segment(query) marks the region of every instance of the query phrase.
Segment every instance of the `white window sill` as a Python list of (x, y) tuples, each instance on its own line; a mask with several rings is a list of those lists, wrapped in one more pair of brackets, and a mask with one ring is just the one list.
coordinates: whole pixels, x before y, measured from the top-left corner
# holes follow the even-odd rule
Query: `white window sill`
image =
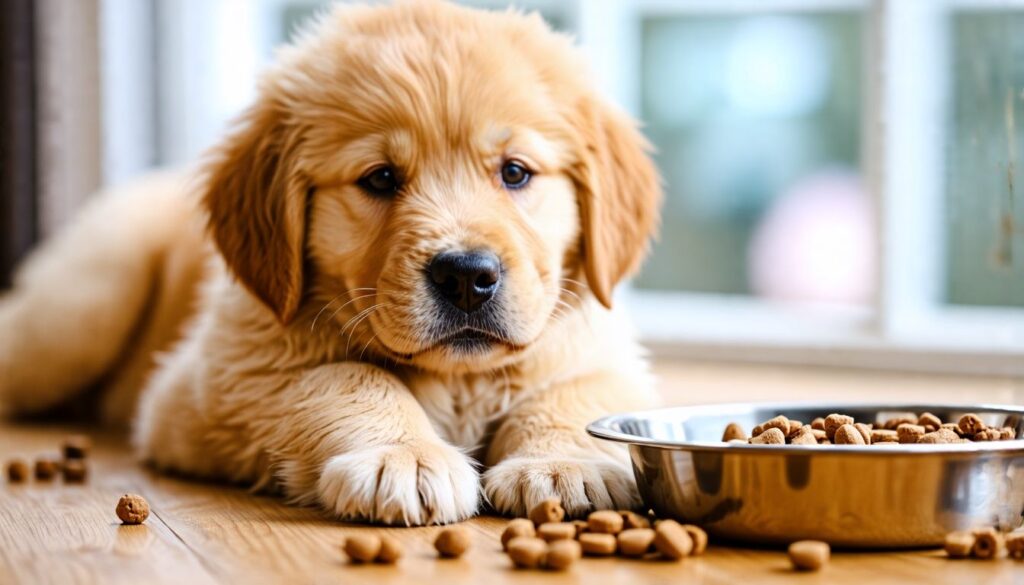
[(634, 289), (623, 291), (621, 300), (626, 304), (644, 343), (656, 358), (687, 358), (948, 373), (1024, 376), (1024, 311), (1016, 309), (951, 308), (902, 320), (903, 331), (883, 332), (871, 310), (865, 307), (814, 305), (782, 305), (752, 298), (639, 291)]

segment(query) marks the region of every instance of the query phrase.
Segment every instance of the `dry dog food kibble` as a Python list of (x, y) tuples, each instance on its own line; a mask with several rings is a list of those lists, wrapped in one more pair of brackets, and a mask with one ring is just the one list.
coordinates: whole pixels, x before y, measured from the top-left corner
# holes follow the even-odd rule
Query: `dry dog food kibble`
[(690, 555), (693, 549), (693, 542), (688, 532), (674, 520), (663, 520), (656, 525), (654, 545), (659, 552), (665, 557), (672, 560), (678, 560)]
[(835, 431), (832, 441), (836, 444), (865, 445), (865, 441), (860, 431), (852, 424), (844, 424)]
[(924, 427), (914, 424), (905, 423), (896, 428), (899, 442), (904, 444), (911, 443), (916, 443), (925, 433)]
[(452, 526), (441, 531), (434, 543), (435, 548), (442, 557), (451, 558), (459, 558), (470, 548), (471, 542), (470, 532), (465, 527), (459, 526)]
[(588, 517), (587, 524), (589, 531), (596, 533), (617, 534), (622, 531), (624, 524), (624, 517), (616, 511), (608, 510), (592, 512)]
[(790, 421), (785, 416), (779, 415), (763, 423), (759, 426), (762, 429), (760, 434), (770, 429), (775, 428), (780, 430), (784, 436), (789, 434), (790, 428)]
[(518, 518), (510, 521), (501, 537), (501, 541), (503, 548), (507, 550), (507, 545), (510, 540), (517, 537), (532, 537), (536, 535), (536, 531), (533, 522), (528, 519), (522, 518)]
[(618, 513), (623, 517), (623, 529), (642, 528), (650, 528), (651, 524), (649, 519), (632, 511), (626, 510), (619, 510)]
[(641, 557), (649, 551), (654, 541), (656, 535), (654, 530), (649, 528), (635, 528), (624, 530), (618, 534), (617, 542), (619, 553), (624, 556), (631, 557)]
[(403, 551), (401, 544), (397, 539), (387, 536), (382, 536), (380, 539), (381, 545), (378, 553), (374, 560), (379, 563), (390, 564), (394, 564), (401, 558)]
[(748, 437), (742, 427), (736, 423), (731, 423), (727, 425), (723, 434), (722, 441), (726, 442), (732, 440), (741, 440), (746, 441)]
[(29, 466), (24, 460), (20, 459), (9, 460), (6, 466), (6, 472), (7, 478), (10, 483), (21, 483), (27, 480), (29, 475)]
[(898, 443), (898, 435), (897, 431), (890, 429), (872, 429), (871, 436), (871, 443), (874, 444), (888, 442)]
[(871, 437), (872, 427), (866, 424), (857, 422), (854, 426), (862, 436), (864, 443), (870, 445), (872, 442)]
[(999, 429), (989, 428), (975, 434), (973, 438), (976, 441), (995, 441), (1002, 440), (1002, 433)]
[(973, 535), (975, 539), (971, 552), (972, 556), (981, 559), (993, 559), (999, 557), (1004, 547), (1004, 542), (1002, 534), (991, 528), (988, 528), (974, 531)]
[(1008, 554), (1011, 558), (1018, 559), (1024, 559), (1024, 532), (1012, 533), (1005, 538), (1005, 546)]
[(550, 542), (561, 540), (573, 540), (576, 536), (576, 528), (573, 523), (567, 522), (550, 522), (540, 525), (537, 529), (537, 535), (545, 541)]
[(925, 412), (918, 417), (917, 424), (926, 428), (933, 427), (933, 429), (937, 429), (941, 427), (943, 423), (938, 417), (931, 413)]
[(63, 454), (66, 459), (82, 459), (87, 457), (92, 445), (91, 441), (88, 436), (82, 435), (71, 435), (66, 437), (63, 443)]
[(963, 437), (963, 433), (959, 427), (958, 423), (943, 423), (940, 427), (940, 429), (948, 429), (956, 433), (959, 437)]
[(61, 468), (63, 473), (64, 483), (82, 483), (87, 479), (88, 473), (88, 469), (84, 461), (80, 459), (69, 459), (64, 462)]
[[(531, 519), (517, 519), (509, 522), (502, 535), (502, 544), (515, 567), (525, 569), (544, 568), (552, 570), (565, 570), (583, 555), (594, 557), (605, 557), (618, 554), (624, 557), (677, 559), (705, 552), (708, 541), (707, 533), (695, 525), (681, 525), (673, 520), (660, 520), (651, 528), (651, 519), (630, 510), (597, 510), (589, 515), (587, 521), (544, 522), (535, 528)], [(545, 507), (531, 511), (533, 518), (562, 517), (560, 501), (548, 500), (543, 503)], [(781, 432), (778, 427), (772, 426), (763, 432)], [(810, 429), (809, 425), (802, 425), (801, 429)], [(555, 505), (558, 509), (554, 512), (550, 512)]]
[[(873, 445), (888, 446), (896, 444), (950, 444), (971, 441), (992, 441), (1016, 439), (1016, 420), (1008, 419), (1002, 427), (987, 427), (978, 415), (971, 413), (964, 415), (955, 423), (943, 423), (939, 417), (929, 412), (919, 414), (911, 413), (890, 413), (876, 423), (858, 422), (848, 415), (833, 413), (826, 417), (815, 418), (810, 425), (800, 425), (799, 421), (777, 416), (757, 426), (748, 442), (752, 444), (841, 445)], [(738, 423), (730, 423), (730, 427), (738, 427)], [(785, 422), (786, 432), (782, 431)]]
[(833, 413), (824, 418), (824, 429), (829, 440), (835, 442), (834, 436), (841, 426), (848, 424), (852, 425), (855, 421), (852, 417), (836, 413)]
[(55, 459), (41, 457), (36, 459), (34, 466), (34, 474), (36, 479), (40, 481), (48, 481), (53, 479), (60, 470), (60, 463)]
[(132, 525), (142, 524), (148, 518), (150, 510), (148, 503), (141, 495), (135, 494), (123, 494), (119, 500), (116, 507), (116, 514), (123, 524)]
[(966, 558), (970, 556), (975, 542), (975, 538), (973, 534), (969, 532), (958, 531), (947, 534), (945, 541), (944, 547), (947, 554), (950, 558)]
[(890, 415), (888, 419), (884, 422), (883, 427), (886, 429), (895, 430), (902, 424), (917, 424), (919, 417), (914, 413), (901, 413), (899, 414)]
[(567, 570), (577, 560), (581, 557), (582, 553), (580, 544), (574, 540), (559, 540), (548, 544), (546, 553), (544, 555), (542, 564), (546, 569), (558, 571)]
[(382, 545), (381, 537), (371, 534), (357, 534), (346, 538), (344, 542), (343, 549), (352, 562), (361, 563), (368, 563), (374, 561), (380, 552)]
[(794, 542), (788, 547), (788, 555), (793, 566), (796, 570), (807, 571), (816, 571), (822, 568), (828, 561), (830, 557), (830, 548), (828, 544), (820, 541), (806, 540)]
[(770, 428), (755, 436), (750, 439), (750, 444), (785, 444), (785, 434), (777, 428)]
[(706, 532), (698, 526), (690, 524), (683, 525), (683, 526), (693, 542), (693, 546), (691, 554), (695, 556), (703, 554), (706, 549), (708, 541), (708, 537)]
[(818, 444), (818, 439), (810, 426), (804, 426), (791, 437), (790, 438), (790, 444), (799, 444), (814, 445)]
[(547, 543), (540, 539), (535, 537), (520, 536), (509, 540), (507, 549), (509, 557), (515, 566), (521, 568), (535, 568), (540, 566), (548, 547)]
[(580, 535), (578, 539), (584, 554), (592, 556), (608, 556), (614, 554), (617, 549), (617, 540), (615, 534), (588, 532)]
[(566, 514), (559, 498), (549, 498), (536, 505), (529, 513), (529, 518), (536, 527), (546, 523), (557, 522), (561, 522)]
[(944, 444), (960, 442), (960, 438), (956, 433), (949, 429), (940, 427), (935, 431), (927, 433), (918, 439), (918, 443)]
[(962, 416), (958, 422), (958, 426), (964, 435), (968, 436), (972, 436), (986, 429), (986, 426), (978, 415), (970, 413)]

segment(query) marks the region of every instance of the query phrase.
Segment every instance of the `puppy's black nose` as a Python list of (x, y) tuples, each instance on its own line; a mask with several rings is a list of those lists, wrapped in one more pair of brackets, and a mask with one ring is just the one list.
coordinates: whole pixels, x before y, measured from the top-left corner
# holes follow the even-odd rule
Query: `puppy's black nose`
[(496, 255), (488, 251), (473, 251), (469, 252), (447, 252), (437, 255), (430, 261), (428, 269), (430, 279), (435, 289), (445, 300), (467, 313), (474, 312), (495, 295), (498, 289), (500, 280), (500, 261)]

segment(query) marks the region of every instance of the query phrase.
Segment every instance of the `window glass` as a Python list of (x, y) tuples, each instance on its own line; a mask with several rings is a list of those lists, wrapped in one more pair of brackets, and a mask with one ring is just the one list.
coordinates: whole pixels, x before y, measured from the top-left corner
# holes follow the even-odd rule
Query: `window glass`
[(717, 17), (655, 16), (642, 20), (641, 81), (643, 119), (665, 181), (666, 199), (660, 240), (637, 282), (639, 288), (762, 296), (775, 299), (867, 303), (874, 288), (872, 213), (860, 173), (862, 77), (861, 16), (856, 12), (783, 14)]
[(948, 143), (947, 192), (946, 295), (951, 304), (1024, 306), (1024, 211), (1022, 171), (1024, 140), (1024, 11), (990, 11), (978, 13), (953, 13), (951, 24), (951, 98)]

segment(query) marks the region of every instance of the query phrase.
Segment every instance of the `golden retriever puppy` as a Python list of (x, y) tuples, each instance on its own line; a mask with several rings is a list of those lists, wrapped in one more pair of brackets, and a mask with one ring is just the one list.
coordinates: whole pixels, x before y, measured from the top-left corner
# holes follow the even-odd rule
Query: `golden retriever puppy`
[[(541, 499), (558, 495), (573, 516), (597, 508), (628, 508), (639, 503), (625, 450), (587, 437), (583, 426), (598, 415), (651, 405), (654, 391), (641, 351), (620, 313), (610, 310), (613, 287), (639, 267), (657, 222), (660, 182), (635, 123), (597, 96), (569, 39), (550, 30), (538, 16), (478, 11), (437, 2), (409, 2), (386, 7), (339, 6), (292, 46), (263, 77), (258, 99), (193, 183), (169, 180), (128, 197), (102, 197), (72, 229), (35, 255), (0, 308), (0, 397), (12, 411), (34, 410), (61, 400), (91, 380), (120, 380), (105, 406), (114, 418), (135, 408), (131, 388), (145, 379), (132, 434), (140, 457), (162, 469), (280, 491), (295, 503), (318, 504), (338, 518), (400, 524), (448, 523), (477, 512), (481, 493), (498, 512), (521, 515)], [(67, 324), (79, 317), (88, 323), (86, 332)], [(193, 224), (205, 220), (208, 245)], [(62, 317), (44, 316), (47, 301)]]

